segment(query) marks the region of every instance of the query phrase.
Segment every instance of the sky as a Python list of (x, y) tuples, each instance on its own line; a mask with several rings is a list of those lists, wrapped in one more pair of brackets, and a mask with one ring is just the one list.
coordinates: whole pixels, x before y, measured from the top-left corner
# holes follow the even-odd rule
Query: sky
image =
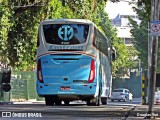
[(108, 14), (110, 19), (116, 18), (115, 17), (119, 14), (123, 14), (128, 15), (126, 14), (132, 15), (136, 15), (136, 14), (133, 10), (131, 4), (130, 6), (128, 2), (124, 2), (124, 1), (114, 3), (109, 1), (110, 0), (108, 0), (105, 10)]

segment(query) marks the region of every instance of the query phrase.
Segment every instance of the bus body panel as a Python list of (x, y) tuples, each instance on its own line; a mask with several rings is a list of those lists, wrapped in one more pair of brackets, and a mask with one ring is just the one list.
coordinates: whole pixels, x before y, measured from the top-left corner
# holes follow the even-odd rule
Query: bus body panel
[[(107, 47), (106, 51), (108, 50), (108, 55), (107, 57), (104, 53), (94, 46), (93, 45), (95, 37), (95, 29), (93, 24), (90, 28), (92, 32), (90, 36), (90, 41), (87, 42), (89, 42), (87, 47), (86, 52), (87, 54), (91, 54), (95, 56), (96, 56), (96, 62), (98, 67), (97, 68), (97, 74), (98, 78), (97, 79), (97, 85), (99, 90), (99, 86), (101, 83), (101, 86), (100, 86), (102, 90), (101, 95), (101, 97), (109, 97), (111, 93), (112, 89), (111, 90), (112, 86), (112, 79), (111, 75), (112, 77), (111, 68), (111, 62), (109, 50), (110, 50), (110, 46), (108, 45), (108, 48)], [(99, 41), (103, 42), (100, 40), (99, 40)], [(109, 41), (105, 41), (107, 42)], [(108, 44), (110, 43), (106, 43)]]
[[(112, 79), (111, 70), (110, 47), (110, 46), (106, 37), (99, 37), (104, 35), (97, 33), (99, 34), (98, 38), (95, 32), (98, 28), (95, 28), (95, 24), (90, 21), (86, 20), (64, 19), (59, 19), (57, 20), (48, 20), (41, 22), (39, 29), (39, 45), (37, 48), (37, 57), (38, 55), (37, 63), (40, 59), (41, 66), (41, 70), (44, 84), (40, 82), (37, 76), (37, 91), (38, 95), (45, 97), (45, 96), (50, 95), (56, 95), (63, 100), (67, 99), (71, 101), (74, 96), (78, 96), (77, 99), (87, 98), (84, 100), (90, 99), (93, 97), (101, 96), (102, 97), (108, 97), (111, 92)], [(82, 44), (66, 45), (50, 44), (46, 42), (44, 35), (43, 25), (47, 25), (48, 24), (80, 24), (89, 25), (88, 37), (86, 38), (86, 42)], [(95, 68), (95, 77), (93, 82), (89, 83), (88, 80), (91, 74), (91, 66), (92, 60), (94, 60)], [(107, 46), (106, 50), (102, 49), (102, 50), (99, 49), (103, 43), (103, 45)], [(70, 48), (76, 49), (70, 52)], [(96, 43), (99, 46), (95, 46)], [(100, 41), (101, 44), (97, 43)], [(105, 44), (104, 43), (105, 39), (106, 40)], [(107, 52), (107, 54), (103, 53)], [(65, 99), (62, 98), (65, 97)]]
[[(55, 53), (54, 49), (52, 52), (53, 47), (54, 48), (60, 48), (58, 47), (65, 48), (66, 46), (66, 45), (57, 45), (49, 44), (43, 41), (46, 41), (44, 36), (43, 25), (52, 24), (70, 24), (68, 23), (75, 24), (82, 24), (89, 25), (89, 29), (88, 34), (91, 34), (92, 34), (93, 30), (93, 25), (94, 25), (91, 21), (87, 20), (79, 19), (60, 19), (56, 20), (52, 19), (54, 20), (46, 20), (40, 23), (39, 29), (39, 33), (38, 36), (40, 37), (37, 37), (41, 40), (39, 40), (40, 44), (37, 49), (37, 56), (41, 56), (46, 54), (47, 53)], [(82, 44), (68, 45), (67, 46), (72, 47), (72, 46), (75, 47), (83, 47), (83, 51), (86, 51), (86, 47), (88, 46), (88, 41), (89, 41), (91, 40), (88, 40), (92, 38), (88, 35), (88, 36), (85, 43)], [(76, 52), (83, 52), (81, 51), (73, 51)], [(57, 49), (56, 53), (58, 51)], [(66, 51), (67, 53), (67, 50)]]
[(80, 80), (84, 82), (85, 83), (87, 83), (89, 77), (90, 69), (91, 58), (89, 57), (82, 57), (81, 54), (79, 58), (74, 56), (65, 56), (53, 55), (55, 56), (49, 55), (52, 57), (48, 58), (41, 58), (42, 70), (42, 74), (44, 82), (45, 83), (72, 83), (78, 81), (80, 82)]
[[(94, 96), (94, 95), (96, 91), (96, 85), (94, 84), (87, 85), (87, 84), (85, 85), (81, 83), (75, 83), (71, 85), (68, 85), (64, 83), (52, 84), (46, 84), (38, 83), (37, 87), (37, 91), (40, 96), (53, 95), (68, 95), (66, 94), (71, 95), (90, 95)], [(61, 89), (62, 85), (64, 87), (70, 87), (70, 90), (63, 90)]]
[[(68, 55), (62, 54), (64, 55), (60, 54), (61, 55), (56, 54), (52, 55), (53, 54), (45, 56), (38, 58), (41, 60), (42, 72), (43, 79), (44, 83), (41, 83), (37, 81), (37, 88), (38, 94), (42, 96), (49, 95), (69, 94), (82, 95), (90, 95), (94, 96), (96, 92), (97, 79), (95, 76), (95, 80), (91, 83), (88, 83), (88, 81), (90, 73), (90, 68), (92, 57), (84, 55), (80, 55), (72, 54), (71, 55), (67, 54)], [(65, 88), (69, 87), (69, 90), (62, 90), (63, 86)]]

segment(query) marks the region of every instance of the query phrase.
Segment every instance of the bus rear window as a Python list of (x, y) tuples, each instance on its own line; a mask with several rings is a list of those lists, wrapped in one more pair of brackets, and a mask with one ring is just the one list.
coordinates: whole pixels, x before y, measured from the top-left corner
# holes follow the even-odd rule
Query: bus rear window
[(43, 25), (44, 36), (47, 43), (52, 44), (63, 45), (67, 45), (82, 44), (86, 42), (89, 30), (89, 25), (81, 24), (46, 24), (48, 25)]

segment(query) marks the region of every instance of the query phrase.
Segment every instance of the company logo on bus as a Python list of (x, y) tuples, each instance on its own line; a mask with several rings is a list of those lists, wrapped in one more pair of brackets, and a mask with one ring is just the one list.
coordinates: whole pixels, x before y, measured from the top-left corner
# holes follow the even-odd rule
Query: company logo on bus
[(74, 31), (72, 27), (68, 25), (64, 25), (60, 27), (58, 31), (58, 34), (59, 38), (65, 41), (67, 41), (71, 40), (74, 34)]

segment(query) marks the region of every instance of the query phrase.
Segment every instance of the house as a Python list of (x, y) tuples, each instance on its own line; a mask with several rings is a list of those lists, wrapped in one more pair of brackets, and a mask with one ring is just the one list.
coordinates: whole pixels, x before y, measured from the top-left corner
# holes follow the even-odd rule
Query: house
[(115, 27), (117, 28), (118, 33), (117, 33), (119, 38), (122, 38), (123, 39), (126, 46), (132, 46), (132, 36), (130, 32), (130, 31), (132, 27), (128, 18), (130, 17), (131, 18), (136, 21), (137, 21), (138, 25), (140, 22), (140, 21), (137, 16), (138, 15), (128, 14), (119, 14), (113, 19), (111, 19), (111, 24)]
[(130, 3), (123, 1), (116, 3), (115, 3), (108, 1), (105, 9), (109, 16), (109, 20), (110, 19), (112, 25), (117, 28), (118, 32), (118, 37), (119, 37), (123, 39), (126, 46), (132, 46), (132, 36), (130, 32), (130, 31), (132, 27), (128, 18), (130, 17), (131, 18), (136, 21), (137, 21), (138, 25), (140, 23), (140, 19), (139, 21), (137, 14), (133, 11), (132, 7), (134, 6), (130, 5), (128, 4)]

